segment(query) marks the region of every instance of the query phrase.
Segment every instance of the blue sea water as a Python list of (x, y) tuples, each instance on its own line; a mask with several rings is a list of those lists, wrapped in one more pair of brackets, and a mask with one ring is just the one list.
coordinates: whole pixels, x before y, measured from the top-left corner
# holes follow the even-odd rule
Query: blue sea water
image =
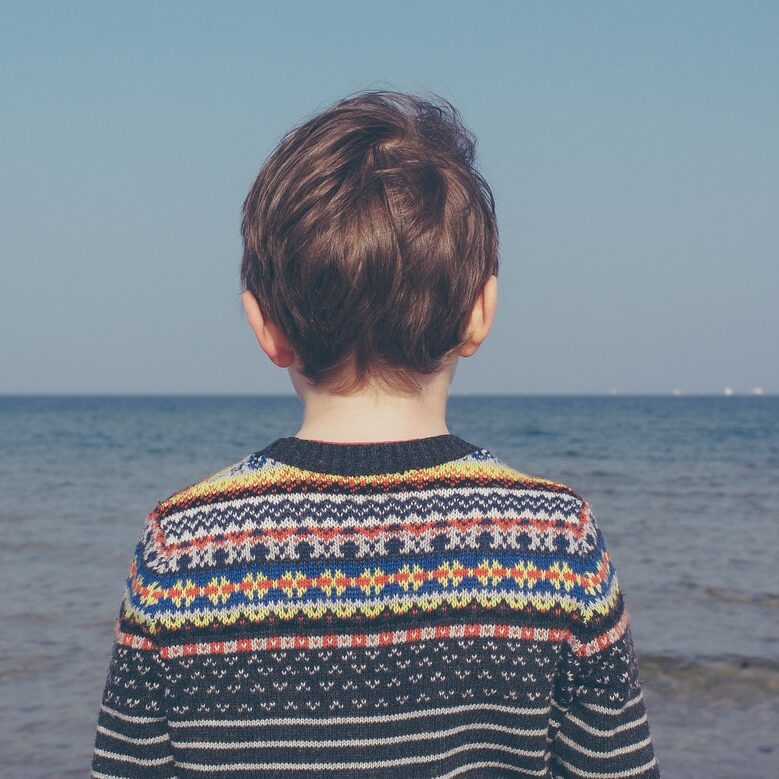
[[(568, 483), (590, 500), (612, 557), (630, 614), (656, 753), (665, 779), (772, 779), (779, 775), (779, 396), (456, 396), (449, 399), (448, 430), (486, 448), (520, 471)], [(0, 778), (87, 777), (101, 692), (107, 671), (113, 629), (131, 557), (147, 512), (160, 499), (300, 428), (303, 412), (295, 396), (0, 396), (0, 627)]]

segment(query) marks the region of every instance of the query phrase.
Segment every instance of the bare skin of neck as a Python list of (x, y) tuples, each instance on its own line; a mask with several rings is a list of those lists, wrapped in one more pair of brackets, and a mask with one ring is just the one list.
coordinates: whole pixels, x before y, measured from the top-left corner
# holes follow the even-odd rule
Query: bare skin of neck
[(418, 395), (395, 394), (372, 385), (350, 396), (342, 396), (311, 386), (298, 369), (299, 362), (287, 339), (271, 320), (265, 317), (255, 297), (247, 290), (242, 293), (243, 306), (249, 323), (263, 351), (276, 366), (288, 369), (290, 379), (304, 407), (303, 423), (294, 436), (305, 439), (349, 443), (395, 441), (427, 437), (450, 433), (446, 424), (446, 410), (450, 387), (460, 358), (473, 355), (487, 336), (494, 319), (497, 302), (497, 277), (493, 275), (486, 282), (473, 308), (465, 340), (446, 367), (436, 374), (418, 377), (423, 389)]
[(290, 378), (304, 406), (304, 416), (302, 426), (295, 435), (301, 438), (339, 442), (362, 442), (403, 440), (433, 436), (448, 433), (445, 417), (450, 384), (456, 365), (428, 377), (420, 394), (415, 396), (391, 394), (372, 386), (347, 397), (313, 389), (295, 367), (289, 367)]

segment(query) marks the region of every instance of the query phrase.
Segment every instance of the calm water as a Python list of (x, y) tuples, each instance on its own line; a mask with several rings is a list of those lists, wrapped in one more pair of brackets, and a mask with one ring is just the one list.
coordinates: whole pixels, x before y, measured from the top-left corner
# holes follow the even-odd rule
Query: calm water
[[(447, 420), (450, 431), (487, 448), (520, 471), (566, 482), (590, 499), (609, 547), (631, 616), (657, 757), (665, 779), (768, 779), (779, 775), (779, 397), (467, 397), (452, 397)], [(131, 557), (146, 514), (158, 500), (300, 428), (303, 412), (295, 397), (4, 397), (0, 397), (0, 583), (4, 595), (0, 607), (0, 776), (14, 778), (87, 777), (98, 710), (111, 647), (112, 631)]]

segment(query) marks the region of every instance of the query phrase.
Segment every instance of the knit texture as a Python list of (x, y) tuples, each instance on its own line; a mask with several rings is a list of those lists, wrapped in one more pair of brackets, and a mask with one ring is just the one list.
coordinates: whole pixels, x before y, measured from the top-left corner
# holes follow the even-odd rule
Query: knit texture
[(91, 777), (233, 777), (336, 778), (571, 777), (580, 778), (661, 777), (649, 730), (628, 614), (613, 563), (589, 502), (566, 484), (518, 472), (484, 448), (449, 434), (405, 441), (349, 444), (285, 437), (162, 500), (148, 514), (133, 557), (116, 624), (112, 654), (98, 718)]

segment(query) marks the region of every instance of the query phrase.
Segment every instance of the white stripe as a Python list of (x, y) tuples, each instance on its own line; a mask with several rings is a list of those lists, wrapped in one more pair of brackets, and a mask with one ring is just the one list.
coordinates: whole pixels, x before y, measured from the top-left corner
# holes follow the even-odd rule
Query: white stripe
[(485, 722), (478, 722), (461, 725), (444, 730), (420, 732), (388, 737), (357, 739), (323, 740), (291, 740), (228, 742), (196, 741), (172, 741), (174, 747), (205, 749), (259, 748), (338, 747), (350, 747), (380, 745), (442, 737), (470, 730), (485, 728), (518, 736), (540, 736), (546, 734), (547, 728), (531, 730), (498, 725)]
[(524, 769), (517, 766), (496, 761), (487, 761), (485, 762), (471, 763), (460, 766), (446, 774), (435, 779), (450, 779), (470, 770), (478, 768), (501, 768), (512, 771), (521, 773), (522, 777), (531, 776), (535, 776), (548, 777), (548, 769), (534, 770)]
[(144, 717), (132, 715), (127, 715), (117, 711), (105, 705), (101, 705), (103, 710), (112, 716), (129, 722), (142, 723), (146, 723), (161, 722), (165, 720), (165, 717)]
[[(516, 489), (496, 487), (451, 487), (446, 491), (450, 495), (465, 498), (478, 494), (493, 501), (498, 496), (507, 501), (490, 510), (482, 510), (477, 506), (469, 511), (458, 512), (458, 518), (481, 519), (504, 518), (508, 506), (517, 506), (511, 517), (518, 519), (538, 519), (568, 523), (572, 529), (579, 526), (580, 500), (568, 494), (539, 489), (523, 489), (518, 493)], [(315, 512), (320, 513), (322, 504), (334, 504), (337, 516), (348, 509), (348, 514), (338, 517), (338, 525), (344, 527), (366, 527), (364, 515), (376, 515), (378, 505), (392, 503), (417, 503), (421, 500), (441, 500), (442, 496), (431, 491), (409, 493), (400, 491), (373, 495), (337, 495), (322, 493), (302, 493), (272, 497), (291, 501), (303, 499), (319, 504)], [(278, 507), (268, 503), (268, 496), (257, 495), (228, 501), (219, 501), (215, 509), (239, 511), (243, 506), (253, 510), (244, 521), (238, 522), (232, 520), (220, 525), (220, 533), (239, 533), (256, 529), (300, 528), (299, 516), (277, 516)], [(189, 520), (208, 511), (212, 503), (167, 514), (160, 523), (167, 536), (166, 541), (180, 542), (193, 540), (214, 533), (213, 528), (188, 529)], [(570, 503), (570, 509), (548, 512), (530, 507), (518, 510), (518, 503), (525, 503), (527, 498), (551, 498), (562, 503)], [(399, 512), (380, 509), (381, 524), (397, 523), (414, 524), (413, 518)], [(425, 521), (445, 519), (446, 515), (436, 511), (425, 514)], [(257, 506), (266, 505), (270, 510), (266, 518), (257, 518)], [(183, 527), (179, 533), (176, 526), (179, 522)]]
[(404, 713), (369, 716), (345, 716), (325, 718), (307, 717), (286, 717), (258, 719), (226, 720), (208, 719), (169, 721), (169, 727), (174, 728), (211, 726), (220, 728), (231, 727), (248, 727), (276, 725), (322, 725), (363, 724), (398, 721), (422, 717), (453, 714), (468, 711), (486, 710), (518, 715), (528, 714), (533, 715), (547, 714), (552, 706), (545, 706), (536, 708), (526, 707), (512, 707), (499, 704), (477, 703), (444, 708), (416, 710)]
[(638, 719), (623, 723), (614, 727), (603, 730), (591, 726), (574, 715), (569, 713), (567, 719), (574, 723), (583, 730), (593, 735), (600, 737), (611, 737), (623, 731), (634, 728), (646, 722), (647, 718), (646, 712)]
[(576, 751), (589, 757), (601, 759), (609, 758), (630, 753), (648, 746), (651, 742), (651, 738), (648, 737), (641, 741), (606, 752), (593, 751), (585, 748), (561, 732), (558, 736), (559, 741), (563, 742)]
[(609, 707), (583, 702), (580, 704), (585, 708), (597, 712), (609, 715), (621, 715), (625, 710), (634, 706), (642, 700), (643, 696), (643, 691), (639, 691), (635, 697), (625, 702), (621, 707), (617, 708)]
[(227, 770), (313, 770), (319, 771), (330, 770), (361, 770), (424, 763), (447, 758), (464, 751), (476, 749), (492, 749), (522, 756), (532, 756), (543, 755), (543, 752), (523, 750), (494, 743), (480, 742), (461, 745), (445, 752), (378, 761), (368, 762), (334, 763), (253, 763), (217, 764), (210, 765), (197, 763), (176, 762), (177, 767), (187, 768), (198, 771)]
[(169, 738), (168, 734), (144, 738), (133, 738), (99, 725), (97, 727), (97, 731), (105, 734), (112, 738), (129, 743), (141, 745), (145, 745), (164, 742), (168, 740)]
[(618, 779), (639, 776), (657, 764), (655, 756), (648, 762), (641, 766), (623, 771), (613, 772), (607, 772), (599, 771), (595, 773), (580, 770), (571, 764), (561, 758), (556, 756), (556, 760), (563, 765), (570, 771), (578, 776), (588, 779)]
[(132, 779), (128, 777), (122, 777), (117, 775), (111, 774), (107, 774), (93, 770), (92, 770), (90, 774), (90, 779)]
[(146, 766), (153, 766), (162, 765), (173, 761), (172, 755), (165, 756), (161, 758), (137, 758), (133, 756), (119, 754), (96, 748), (95, 754), (119, 761), (132, 763), (137, 765)]

